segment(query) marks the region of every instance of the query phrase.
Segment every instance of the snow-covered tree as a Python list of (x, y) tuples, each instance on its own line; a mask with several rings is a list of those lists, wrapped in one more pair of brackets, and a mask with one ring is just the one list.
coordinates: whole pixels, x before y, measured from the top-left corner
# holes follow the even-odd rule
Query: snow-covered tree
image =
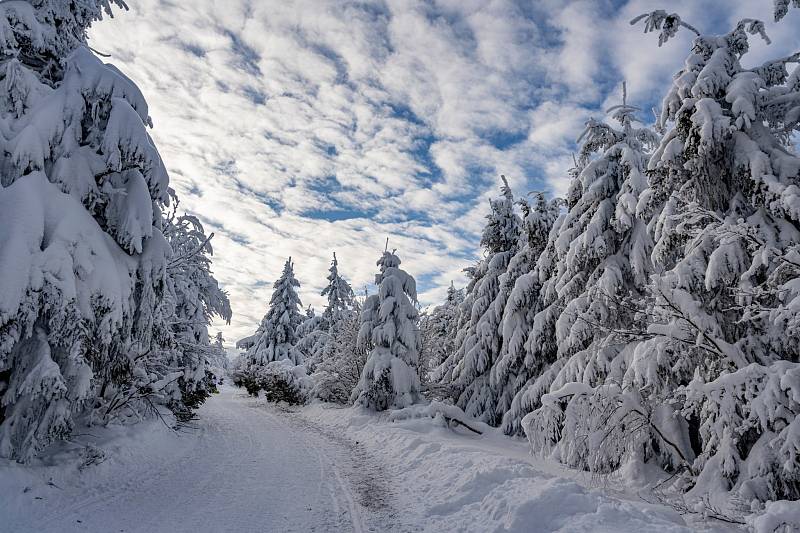
[(479, 283), (485, 273), (485, 263), (479, 261), (475, 265), (462, 269), (469, 280), (464, 290), (462, 301), (457, 307), (455, 313), (455, 335), (452, 349), (446, 354), (442, 362), (429, 373), (429, 382), (449, 390), (445, 396), (457, 398), (453, 385), (453, 373), (463, 355), (458, 348), (463, 345), (464, 339), (468, 332), (468, 325), (471, 319), (471, 312), (476, 296), (475, 286)]
[(552, 270), (553, 261), (544, 259), (553, 257), (553, 246), (547, 256), (543, 256), (552, 229), (558, 219), (563, 201), (559, 198), (548, 201), (542, 193), (536, 193), (534, 203), (530, 204), (524, 199), (519, 201), (524, 215), (518, 253), (510, 261), (501, 292), (507, 294), (506, 298), (496, 300), (495, 305), (503, 304), (501, 330), (501, 354), (491, 371), (491, 385), (497, 395), (497, 414), (508, 413), (514, 396), (533, 374), (538, 375), (537, 369), (525, 366), (526, 342), (533, 325), (533, 318), (539, 310), (539, 291)]
[(296, 330), (296, 342), (292, 348), (293, 355), (290, 359), (294, 361), (302, 361), (302, 364), (306, 366), (309, 372), (313, 372), (316, 366), (326, 355), (329, 350), (328, 343), (331, 337), (325, 321), (321, 315), (309, 316), (299, 324)]
[[(504, 409), (502, 428), (506, 434), (522, 434), (521, 422), (524, 416), (538, 406), (540, 396), (546, 391), (552, 380), (552, 375), (560, 369), (556, 359), (558, 346), (553, 332), (560, 309), (553, 304), (559, 296), (552, 280), (559, 265), (556, 242), (566, 215), (562, 214), (555, 222), (544, 250), (538, 259), (534, 271), (530, 277), (520, 277), (519, 292), (513, 291), (510, 305), (508, 318), (512, 320), (517, 298), (525, 297), (522, 283), (531, 283), (530, 291), (532, 323), (525, 339), (519, 338), (525, 331), (507, 331), (505, 321), (503, 343), (508, 342), (508, 350), (493, 368), (492, 378), (498, 390), (498, 405)], [(522, 350), (517, 356), (522, 358), (522, 364), (513, 356), (515, 350)], [(507, 381), (513, 371), (515, 377), (513, 382)], [(508, 395), (514, 394), (509, 407)], [(524, 342), (520, 347), (517, 342)], [(505, 388), (500, 385), (506, 383)]]
[(161, 359), (172, 359), (174, 366), (183, 370), (183, 375), (177, 379), (182, 395), (183, 410), (177, 404), (174, 409), (182, 410), (184, 415), (192, 416), (186, 409), (197, 407), (208, 395), (214, 384), (207, 364), (215, 352), (209, 341), (208, 328), (215, 315), (229, 323), (232, 315), (230, 304), (227, 295), (219, 286), (211, 271), (212, 240), (213, 234), (207, 236), (198, 218), (190, 215), (177, 215), (178, 201), (173, 193), (172, 208), (163, 221), (163, 232), (172, 250), (166, 269), (166, 287), (160, 315), (169, 339), (159, 347), (154, 345), (150, 352), (158, 354), (160, 348), (164, 353)]
[[(750, 35), (766, 36), (762, 22), (746, 18), (729, 33), (716, 36), (698, 35), (684, 67), (676, 76), (663, 104), (662, 125), (673, 124), (650, 161), (650, 187), (643, 197), (653, 214), (652, 226), (655, 242), (652, 257), (656, 272), (650, 281), (647, 338), (638, 345), (625, 381), (648, 391), (647, 404), (669, 403), (683, 418), (671, 440), (693, 443), (694, 458), (688, 471), (697, 478), (696, 493), (723, 487), (745, 499), (800, 498), (797, 481), (800, 470), (800, 405), (792, 379), (798, 359), (797, 314), (798, 264), (796, 260), (800, 235), (800, 204), (796, 198), (800, 180), (800, 161), (792, 142), (800, 116), (800, 55), (780, 58), (746, 70), (740, 62), (748, 51)], [(675, 16), (656, 11), (645, 18), (646, 30), (660, 30), (663, 43), (668, 22), (695, 30)], [(781, 18), (781, 3), (776, 3), (776, 18)]]
[[(675, 77), (660, 114), (660, 128), (666, 132), (648, 163), (646, 188), (630, 188), (631, 198), (619, 193), (609, 227), (627, 243), (601, 262), (607, 272), (610, 257), (624, 267), (589, 304), (605, 306), (588, 315), (570, 299), (563, 304), (573, 315), (557, 319), (558, 358), (543, 374), (548, 382), (532, 384), (520, 394), (536, 409), (522, 421), (534, 449), (551, 451), (563, 462), (594, 471), (610, 471), (630, 459), (650, 461), (679, 474), (676, 484), (701, 501), (710, 493), (729, 490), (737, 501), (800, 498), (797, 481), (800, 470), (800, 423), (795, 373), (799, 372), (797, 328), (800, 221), (796, 192), (800, 181), (800, 161), (791, 142), (800, 118), (800, 56), (794, 55), (747, 69), (740, 62), (749, 47), (749, 34), (765, 36), (763, 24), (749, 19), (741, 22), (729, 34), (697, 37), (683, 69)], [(681, 27), (698, 32), (675, 15), (659, 11), (643, 16), (647, 31), (659, 30), (662, 45)], [(570, 264), (573, 237), (568, 219), (557, 233), (571, 243), (557, 271)], [(609, 148), (583, 168), (581, 176), (605, 163)], [(583, 187), (570, 212), (592, 191)], [(571, 280), (559, 288), (559, 297), (576, 286)], [(636, 229), (647, 223), (647, 236)], [(577, 316), (591, 328), (580, 328)]]
[(456, 289), (451, 282), (444, 302), (429, 312), (423, 313), (420, 317), (421, 348), (420, 361), (421, 377), (425, 382), (429, 381), (428, 373), (441, 365), (450, 353), (455, 352), (455, 342), (458, 324), (459, 308), (465, 297), (463, 289)]
[(314, 371), (317, 364), (332, 355), (335, 350), (333, 343), (335, 330), (341, 324), (351, 319), (355, 302), (355, 296), (348, 282), (339, 274), (338, 261), (334, 252), (327, 279), (328, 283), (320, 295), (327, 297), (328, 302), (322, 314), (318, 316), (310, 316), (298, 329), (297, 334), (299, 339), (295, 348), (311, 373)]
[(258, 334), (255, 333), (251, 335), (238, 340), (235, 345), (237, 350), (246, 351), (250, 349), (255, 343), (258, 338)]
[(224, 343), (224, 338), (222, 332), (217, 332), (211, 345), (211, 349), (209, 354), (207, 357), (207, 363), (208, 365), (218, 378), (223, 376), (224, 374), (231, 366)]
[(245, 352), (239, 352), (239, 354), (234, 358), (229, 367), (228, 372), (229, 375), (233, 384), (238, 387), (243, 387), (248, 378), (247, 369), (248, 371), (248, 364)]
[(343, 313), (337, 325), (331, 333), (323, 354), (312, 375), (314, 383), (313, 396), (323, 401), (344, 404), (350, 402), (352, 393), (359, 381), (369, 353), (368, 347), (363, 343), (358, 343), (361, 324), (362, 306), (357, 298), (353, 298), (352, 309), (347, 313)]
[(221, 331), (214, 336), (214, 340), (213, 345), (216, 348), (221, 352), (224, 348), (224, 342), (225, 340), (223, 335)]
[(288, 359), (297, 365), (303, 363), (298, 358), (298, 352), (292, 349), (298, 340), (297, 329), (304, 320), (304, 315), (301, 311), (301, 302), (296, 290), (301, 286), (294, 275), (294, 267), (291, 257), (286, 262), (281, 276), (274, 284), (274, 288), (268, 310), (256, 332), (257, 338), (251, 348), (248, 349), (246, 357), (250, 365), (262, 366), (273, 361)]
[(152, 125), (145, 100), (135, 84), (115, 68), (100, 61), (85, 44), (88, 26), (120, 2), (100, 0), (77, 2), (40, 0), (0, 3), (0, 79), (0, 121), (2, 125), (0, 195), (0, 383), (0, 454), (24, 460), (53, 440), (69, 434), (75, 413), (91, 405), (103, 418), (121, 408), (135, 409), (130, 398), (175, 393), (171, 386), (183, 371), (166, 361), (143, 357), (166, 331), (151, 327), (159, 312), (165, 292), (170, 247), (161, 232), (161, 209), (168, 201), (168, 174), (145, 128)]
[(342, 320), (344, 315), (348, 315), (352, 310), (355, 296), (353, 290), (345, 279), (340, 276), (338, 269), (338, 261), (334, 251), (329, 272), (328, 279), (328, 284), (323, 290), (321, 295), (327, 297), (327, 305), (323, 313), (323, 318), (329, 329), (333, 329)]
[(469, 321), (465, 325), (465, 332), (459, 337), (455, 357), (457, 361), (452, 373), (452, 383), (457, 399), (456, 403), (467, 414), (492, 424), (497, 422), (499, 415), (496, 411), (496, 392), (490, 385), (490, 370), (499, 356), (501, 347), (500, 326), (509, 284), (504, 284), (506, 272), (510, 261), (518, 251), (521, 221), (515, 210), (513, 194), (504, 177), (500, 197), (490, 200), (490, 210), (481, 240), (486, 255), (477, 268), (481, 277), (471, 288), (472, 304)]
[(546, 254), (542, 259), (542, 268), (553, 267), (539, 290), (541, 300), (527, 340), (526, 370), (522, 374), (529, 381), (517, 394), (503, 424), (507, 431), (518, 430), (521, 418), (539, 405), (541, 395), (573, 382), (583, 383), (590, 387), (601, 385), (620, 363), (620, 342), (608, 342), (614, 332), (627, 328), (635, 318), (635, 309), (624, 303), (643, 292), (650, 269), (649, 252), (652, 245), (645, 223), (636, 212), (639, 196), (647, 185), (646, 174), (647, 152), (658, 139), (649, 128), (636, 126), (634, 120), (635, 108), (627, 104), (623, 88), (623, 104), (609, 110), (617, 126), (590, 119), (582, 136), (581, 153), (567, 197), (567, 213), (551, 237), (555, 258)]
[(368, 297), (364, 303), (358, 344), (369, 348), (369, 355), (358, 383), (352, 394), (353, 401), (370, 409), (381, 410), (406, 407), (421, 400), (418, 362), (420, 345), (417, 310), (412, 302), (416, 302), (416, 283), (413, 277), (400, 268), (401, 260), (392, 252), (385, 251), (378, 261), (380, 273), (376, 275), (377, 294)]
[(800, 0), (774, 0), (774, 18), (775, 22), (779, 22), (789, 11), (790, 3), (795, 7), (800, 8)]

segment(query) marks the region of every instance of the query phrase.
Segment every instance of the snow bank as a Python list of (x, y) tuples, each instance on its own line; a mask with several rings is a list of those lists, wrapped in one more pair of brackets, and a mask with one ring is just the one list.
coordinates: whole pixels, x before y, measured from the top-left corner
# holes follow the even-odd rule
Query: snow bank
[[(473, 435), (463, 428), (447, 429), (441, 415), (462, 418), (464, 412), (445, 412), (435, 406), (428, 409), (409, 408), (389, 415), (376, 415), (360, 409), (333, 409), (321, 403), (304, 407), (303, 414), (318, 424), (332, 426), (363, 444), (378, 458), (384, 460), (392, 477), (390, 484), (396, 488), (415, 487), (396, 495), (399, 509), (413, 509), (416, 516), (406, 518), (421, 531), (534, 532), (538, 533), (573, 532), (690, 532), (678, 514), (668, 508), (615, 498), (600, 490), (583, 487), (578, 481), (559, 476), (560, 466), (538, 463), (529, 456), (523, 441), (510, 439), (470, 419), (470, 425), (488, 430), (481, 436)], [(432, 423), (429, 416), (442, 423)]]
[[(94, 426), (87, 432), (77, 434), (69, 441), (56, 442), (27, 464), (23, 465), (10, 460), (0, 458), (0, 531), (20, 532), (41, 530), (31, 525), (33, 521), (41, 520), (49, 523), (49, 532), (56, 529), (63, 531), (88, 530), (79, 524), (63, 522), (59, 512), (92, 502), (106, 501), (109, 489), (116, 486), (120, 472), (141, 471), (159, 472), (166, 465), (178, 464), (178, 460), (185, 454), (185, 449), (197, 440), (197, 434), (185, 434), (173, 431), (157, 420), (151, 419), (133, 426), (113, 425), (105, 427)], [(171, 417), (167, 411), (164, 416)]]
[(765, 509), (763, 513), (751, 515), (747, 519), (747, 524), (754, 533), (779, 533), (800, 531), (800, 501), (779, 501), (767, 502)]

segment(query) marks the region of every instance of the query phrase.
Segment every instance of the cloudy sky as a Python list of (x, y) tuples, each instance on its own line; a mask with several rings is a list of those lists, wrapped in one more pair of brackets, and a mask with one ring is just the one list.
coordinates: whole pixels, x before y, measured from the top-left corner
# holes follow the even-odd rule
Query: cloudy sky
[(688, 52), (691, 35), (686, 31), (660, 49), (656, 37), (628, 24), (635, 15), (665, 6), (703, 31), (721, 32), (743, 17), (765, 17), (773, 45), (754, 43), (750, 63), (800, 49), (799, 13), (792, 13), (778, 25), (771, 23), (772, 0), (491, 1), (487, 0), (389, 1), (303, 0), (130, 0), (130, 9), (94, 26), (90, 43), (138, 84), (148, 100), (155, 126), (152, 133), (186, 211), (199, 215), (208, 231), (214, 231), (215, 273), (230, 295), (234, 313), (232, 325), (214, 324), (232, 342), (253, 332), (265, 311), (272, 285), (288, 255), (294, 258), (303, 301), (318, 308), (332, 251), (337, 251), (342, 272), (358, 290), (372, 280), (386, 237), (418, 282), (422, 305), (438, 302), (450, 280), (463, 285), (461, 270), (479, 256), (478, 242), (488, 196), (497, 192), (501, 172), (519, 195), (536, 189), (558, 194), (566, 189), (565, 173), (584, 121), (619, 101), (621, 80), (627, 80), (630, 101), (648, 111), (641, 114), (646, 121)]

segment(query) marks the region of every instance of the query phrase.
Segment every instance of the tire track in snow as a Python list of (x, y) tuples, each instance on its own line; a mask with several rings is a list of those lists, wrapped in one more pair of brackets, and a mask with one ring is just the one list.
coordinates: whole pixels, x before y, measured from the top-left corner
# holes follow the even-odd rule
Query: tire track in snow
[[(345, 501), (344, 503), (347, 509), (349, 521), (354, 533), (363, 533), (366, 528), (362, 517), (352, 493), (348, 485), (343, 479), (339, 470), (333, 462), (324, 453), (320, 447), (307, 441), (311, 446), (317, 455), (321, 466), (327, 463), (335, 476), (336, 484), (339, 490), (338, 493), (329, 481), (325, 483), (328, 487), (336, 508), (340, 508), (341, 497), (338, 495), (343, 493)], [(327, 473), (325, 473), (328, 480)]]
[(388, 531), (397, 532), (416, 531), (414, 527), (405, 526), (398, 521), (398, 514), (391, 504), (394, 500), (388, 473), (379, 462), (372, 458), (363, 445), (348, 437), (316, 423), (304, 417), (301, 410), (266, 403), (262, 403), (261, 408), (270, 410), (290, 421), (290, 426), (302, 428), (307, 438), (306, 443), (317, 448), (326, 457), (334, 472), (334, 476), (350, 511), (354, 531)]
[(293, 412), (261, 400), (252, 399), (250, 406), (259, 413), (279, 422), (283, 430), (294, 435), (293, 443), (306, 450), (315, 457), (318, 462), (320, 470), (320, 479), (317, 489), (318, 495), (322, 491), (321, 487), (325, 487), (332, 504), (336, 518), (335, 531), (341, 531), (348, 526), (355, 533), (363, 533), (370, 530), (366, 525), (356, 497), (350, 485), (342, 475), (337, 463), (346, 457), (346, 450), (342, 449), (340, 443), (321, 439), (314, 429), (303, 423), (303, 419), (285, 415)]

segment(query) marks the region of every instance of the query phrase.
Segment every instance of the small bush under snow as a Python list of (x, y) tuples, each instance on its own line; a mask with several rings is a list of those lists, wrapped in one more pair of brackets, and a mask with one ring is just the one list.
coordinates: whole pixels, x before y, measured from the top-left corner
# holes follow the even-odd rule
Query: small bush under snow
[(250, 394), (256, 395), (262, 390), (267, 400), (273, 402), (285, 402), (291, 405), (303, 404), (308, 400), (313, 384), (311, 378), (307, 375), (305, 366), (295, 365), (287, 359), (276, 361), (263, 365), (250, 367), (248, 374), (244, 379), (244, 385)]

